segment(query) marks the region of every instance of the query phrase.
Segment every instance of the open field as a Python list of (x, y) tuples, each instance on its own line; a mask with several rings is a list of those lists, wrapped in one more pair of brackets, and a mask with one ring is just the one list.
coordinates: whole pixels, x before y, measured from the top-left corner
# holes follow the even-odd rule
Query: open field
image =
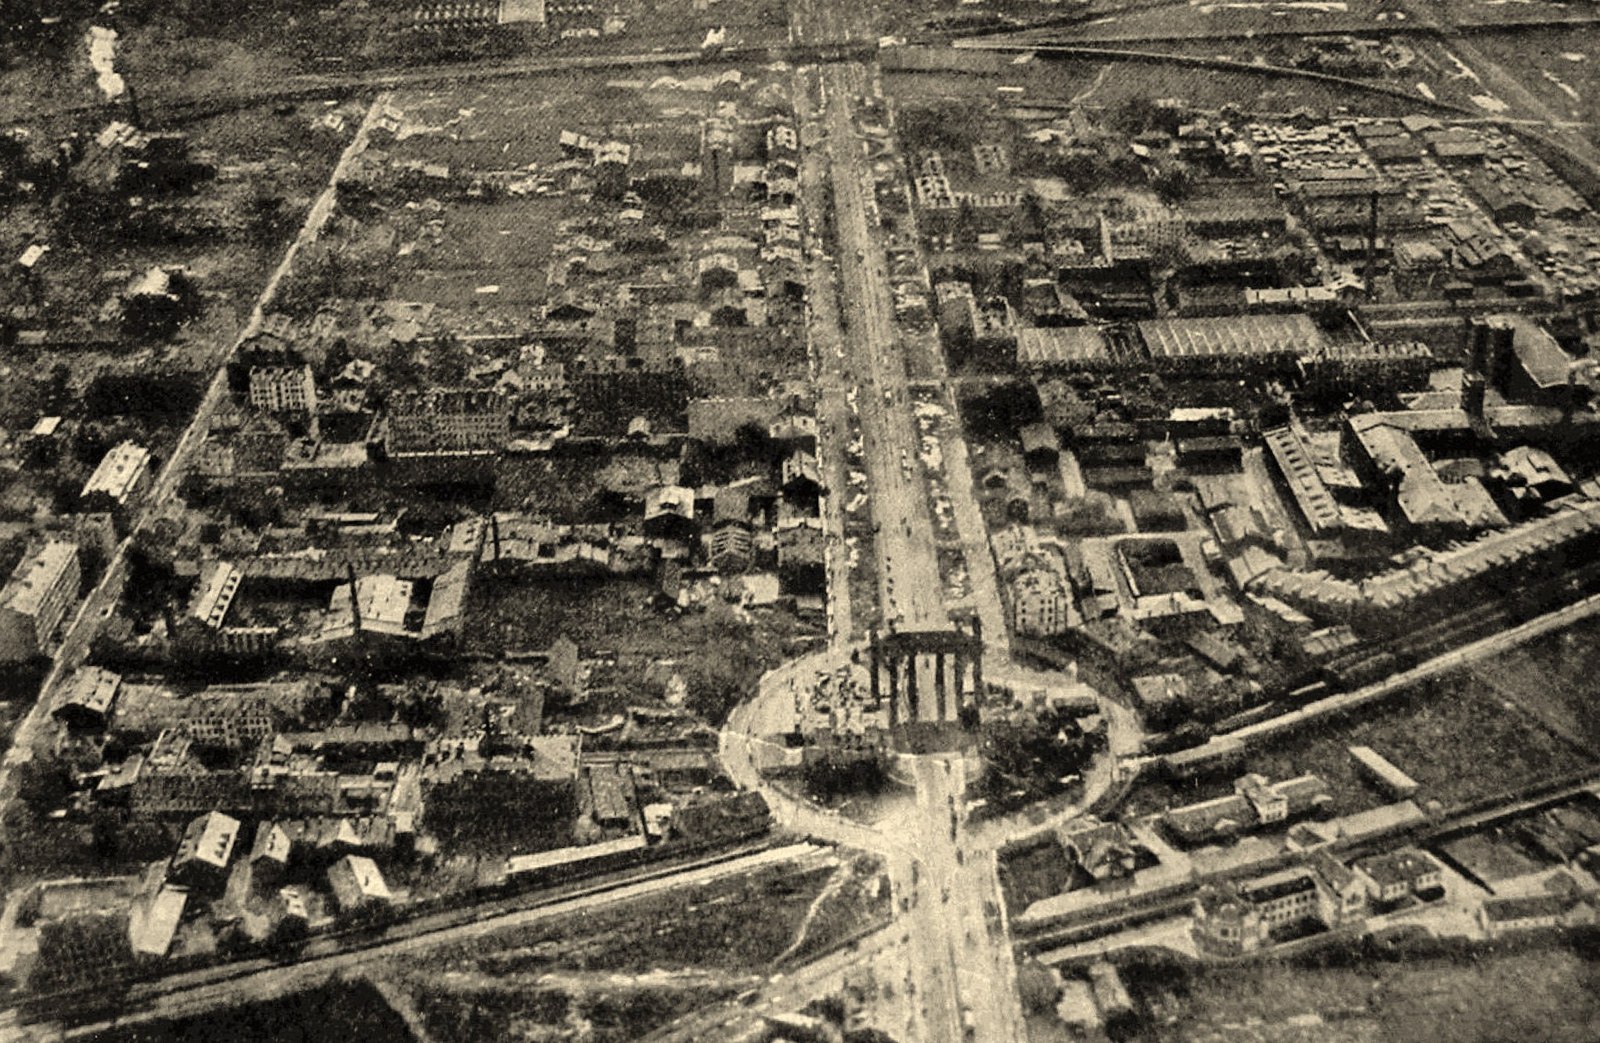
[(1595, 669), (1600, 660), (1594, 651), (1600, 625), (1592, 620), (1474, 667), (1473, 677), (1545, 722), (1549, 727), (1590, 748), (1600, 748), (1600, 708), (1595, 701)]
[(1535, 872), (1544, 867), (1511, 844), (1492, 835), (1474, 834), (1441, 844), (1442, 849), (1482, 880), (1490, 884)]
[[(1304, 106), (1323, 113), (1346, 107), (1353, 114), (1396, 117), (1414, 112), (1418, 106), (1381, 94), (1350, 90), (1331, 83), (1138, 61), (1098, 62), (1085, 59), (1040, 56), (1024, 66), (1003, 66), (995, 75), (981, 76), (950, 73), (898, 73), (885, 75), (885, 89), (907, 103), (917, 100), (994, 100), (997, 86), (1023, 86), (1025, 93), (1015, 104), (1076, 104), (1114, 111), (1133, 100), (1179, 96), (1195, 109), (1215, 111), (1229, 104), (1251, 113), (1288, 113)], [(1162, 45), (1151, 49), (1210, 57), (1227, 57), (1248, 62), (1253, 55), (1245, 49), (1193, 44)]]
[(100, 1043), (219, 1043), (223, 1040), (247, 1040), (258, 1043), (350, 1043), (351, 1039), (380, 1043), (412, 1043), (414, 1038), (401, 1018), (369, 983), (362, 980), (333, 984), (283, 997), (276, 1001), (214, 1011), (202, 1016), (163, 1022), (150, 1022), (100, 1035)]
[(752, 692), (761, 674), (777, 665), (789, 654), (794, 642), (820, 633), (781, 609), (760, 609), (742, 618), (733, 607), (714, 599), (703, 612), (669, 613), (652, 606), (654, 587), (637, 580), (594, 578), (541, 583), (524, 580), (483, 581), (475, 586), (464, 631), (471, 651), (493, 654), (507, 650), (541, 650), (563, 634), (587, 653), (614, 653), (617, 665), (610, 673), (621, 705), (638, 702), (648, 694), (642, 682), (650, 661), (669, 660), (688, 685), (689, 707), (717, 724), (735, 702)]
[(1596, 35), (1593, 27), (1561, 30), (1533, 30), (1498, 39), (1487, 35), (1475, 38), (1474, 42), (1484, 54), (1518, 76), (1521, 84), (1556, 113), (1579, 120), (1591, 121), (1600, 120), (1600, 47), (1596, 47)]
[(1308, 772), (1318, 774), (1331, 786), (1338, 814), (1376, 807), (1389, 799), (1360, 777), (1346, 747), (1368, 744), (1421, 784), (1419, 802), (1436, 800), (1448, 807), (1582, 767), (1594, 758), (1546, 731), (1541, 725), (1468, 678), (1454, 675), (1381, 705), (1376, 711), (1357, 719), (1334, 719), (1296, 732), (1264, 748), (1250, 752), (1241, 765), (1221, 773), (1171, 784), (1138, 785), (1127, 807), (1130, 812), (1146, 812), (1227, 793), (1235, 776), (1251, 770), (1277, 780)]
[(1167, 967), (1134, 978), (1151, 1003), (1153, 1021), (1139, 1038), (1186, 1043), (1255, 1043), (1268, 1040), (1325, 1043), (1444, 1040), (1463, 1043), (1515, 1040), (1566, 1043), (1593, 1040), (1594, 1025), (1600, 1024), (1600, 966), (1592, 953), (1557, 945), (1506, 953), (1481, 952), (1454, 959), (1436, 957), (1355, 967), (1300, 968), (1272, 962), (1184, 973)]
[[(837, 867), (809, 864), (805, 866), (775, 866), (626, 903), (571, 921), (503, 931), (459, 946), (436, 949), (408, 964), (413, 969), (439, 975), (459, 971), (505, 976), (561, 970), (631, 973), (695, 968), (740, 974), (760, 972), (794, 942), (814, 900), (824, 892)], [(749, 915), (759, 905), (760, 916)]]

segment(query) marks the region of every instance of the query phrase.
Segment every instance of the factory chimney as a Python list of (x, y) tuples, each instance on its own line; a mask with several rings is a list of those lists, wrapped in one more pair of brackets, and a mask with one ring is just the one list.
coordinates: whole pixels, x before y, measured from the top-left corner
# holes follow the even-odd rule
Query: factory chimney
[(1369, 210), (1364, 277), (1365, 295), (1369, 301), (1373, 298), (1375, 289), (1376, 259), (1377, 247), (1379, 195), (1377, 191), (1373, 191), (1369, 198)]

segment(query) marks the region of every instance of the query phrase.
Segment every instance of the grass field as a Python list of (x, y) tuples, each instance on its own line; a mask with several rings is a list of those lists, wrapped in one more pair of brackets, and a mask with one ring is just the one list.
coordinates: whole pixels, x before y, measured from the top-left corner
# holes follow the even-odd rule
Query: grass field
[(350, 1039), (379, 1043), (411, 1043), (415, 1039), (401, 1017), (387, 1003), (372, 985), (360, 979), (297, 993), (272, 1001), (219, 1010), (200, 1016), (119, 1028), (94, 1037), (103, 1043), (211, 1043), (223, 1040), (249, 1040), (253, 1043), (349, 1043)]
[(1442, 849), (1482, 880), (1491, 884), (1537, 871), (1546, 867), (1525, 854), (1515, 846), (1490, 835), (1474, 834), (1443, 844)]
[(1590, 748), (1600, 748), (1600, 686), (1595, 669), (1600, 662), (1594, 651), (1596, 638), (1600, 636), (1600, 622), (1589, 621), (1474, 667), (1473, 677), (1542, 720), (1550, 728)]
[(1228, 793), (1234, 776), (1252, 770), (1276, 780), (1304, 773), (1317, 773), (1330, 785), (1340, 814), (1376, 807), (1389, 799), (1360, 777), (1346, 748), (1351, 745), (1370, 745), (1420, 784), (1418, 801), (1437, 800), (1448, 807), (1592, 764), (1593, 756), (1556, 737), (1522, 711), (1507, 707), (1500, 697), (1466, 677), (1453, 676), (1386, 703), (1363, 717), (1328, 720), (1306, 727), (1260, 750), (1252, 751), (1236, 770), (1177, 783), (1137, 787), (1129, 803), (1129, 811), (1144, 812)]
[(504, 976), (561, 970), (631, 973), (696, 968), (740, 973), (761, 971), (792, 944), (813, 902), (824, 890), (837, 867), (813, 865), (808, 867), (776, 866), (607, 907), (564, 922), (504, 930), (454, 946), (436, 949), (408, 964), (413, 969), (441, 975), (456, 971)]
[(1457, 959), (1429, 958), (1357, 967), (1300, 968), (1274, 963), (1140, 976), (1155, 1018), (1141, 1039), (1195, 1043), (1255, 1043), (1268, 1040), (1337, 1043), (1348, 1041), (1411, 1041), (1580, 1043), (1594, 1039), (1594, 1027), (1600, 1023), (1600, 962), (1564, 946), (1502, 954), (1482, 953)]
[(1578, 120), (1593, 121), (1600, 118), (1600, 50), (1593, 27), (1559, 30), (1529, 30), (1499, 38), (1489, 35), (1478, 36), (1474, 41), (1484, 54), (1518, 77), (1522, 85), (1557, 114)]

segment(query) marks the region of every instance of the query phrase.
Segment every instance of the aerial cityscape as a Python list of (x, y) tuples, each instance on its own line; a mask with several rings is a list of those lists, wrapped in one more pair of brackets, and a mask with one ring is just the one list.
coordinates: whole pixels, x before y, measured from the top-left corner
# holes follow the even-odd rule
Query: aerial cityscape
[(1594, 1043), (1600, 1017), (1600, 7), (1577, 0), (689, 0), (275, 0), (237, 8), (198, 0), (0, 1), (0, 1042), (715, 1043)]

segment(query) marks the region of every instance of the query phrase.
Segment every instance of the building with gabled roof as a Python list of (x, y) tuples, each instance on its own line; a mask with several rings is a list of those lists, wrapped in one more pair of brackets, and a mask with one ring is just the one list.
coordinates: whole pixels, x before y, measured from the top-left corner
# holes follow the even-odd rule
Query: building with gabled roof
[(240, 820), (213, 810), (193, 819), (186, 829), (173, 857), (169, 870), (169, 879), (193, 888), (209, 890), (219, 888), (225, 879), (241, 827)]
[(1443, 887), (1443, 869), (1434, 858), (1426, 853), (1415, 849), (1403, 849), (1368, 857), (1355, 862), (1352, 868), (1360, 874), (1372, 899), (1377, 902), (1392, 903), (1416, 894), (1437, 890)]
[(1196, 845), (1224, 839), (1268, 825), (1276, 825), (1321, 812), (1331, 805), (1332, 797), (1322, 778), (1308, 774), (1274, 783), (1257, 774), (1249, 774), (1235, 781), (1233, 794), (1167, 810), (1161, 815), (1161, 824), (1178, 841), (1187, 845)]
[(203, 566), (199, 582), (185, 612), (186, 617), (211, 630), (220, 630), (243, 580), (243, 573), (235, 564), (223, 561), (212, 561)]
[(393, 897), (377, 864), (370, 858), (359, 855), (346, 855), (328, 869), (327, 878), (340, 911), (348, 913), (371, 905), (385, 905), (392, 901)]

